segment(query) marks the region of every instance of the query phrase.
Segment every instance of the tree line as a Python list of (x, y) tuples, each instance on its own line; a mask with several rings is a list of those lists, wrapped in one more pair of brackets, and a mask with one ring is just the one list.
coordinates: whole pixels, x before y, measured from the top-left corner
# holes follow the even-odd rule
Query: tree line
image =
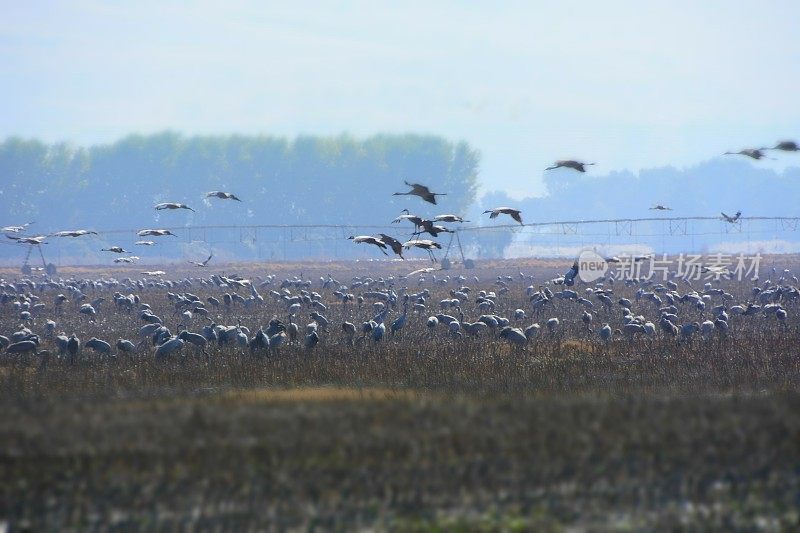
[[(406, 206), (427, 217), (442, 212), (462, 212), (475, 202), (480, 154), (465, 142), (455, 142), (433, 135), (377, 135), (361, 139), (345, 135), (327, 137), (301, 136), (292, 139), (272, 136), (186, 136), (172, 131), (149, 135), (131, 135), (112, 143), (84, 147), (65, 143), (48, 144), (41, 141), (11, 137), (0, 144), (0, 212), (4, 213), (2, 226), (35, 221), (30, 231), (42, 233), (66, 229), (112, 230), (164, 226), (282, 224), (351, 224), (355, 226), (387, 224)], [(391, 195), (407, 189), (403, 180), (423, 182), (437, 192), (446, 192), (438, 206), (420, 205), (422, 201)], [(156, 212), (152, 206), (163, 201), (183, 202), (194, 208), (196, 212)], [(212, 190), (233, 191), (244, 203), (206, 201), (205, 193)]]

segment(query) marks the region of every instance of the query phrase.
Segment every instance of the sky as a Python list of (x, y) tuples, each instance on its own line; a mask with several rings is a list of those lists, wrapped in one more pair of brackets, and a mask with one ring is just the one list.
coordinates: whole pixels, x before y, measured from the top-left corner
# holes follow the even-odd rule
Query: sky
[(83, 144), (111, 142), (126, 134), (174, 130), (189, 134), (319, 134), (430, 133), (468, 142), (482, 152), (480, 190), (505, 190), (515, 198), (544, 194), (543, 169), (557, 159), (574, 158), (597, 163), (591, 173), (698, 164), (727, 150), (770, 145), (781, 139), (800, 139), (800, 4), (797, 0), (753, 1), (733, 0), (479, 2), (475, 1), (333, 2), (177, 2), (168, 0), (35, 2), (0, 1), (0, 139), (12, 135)]

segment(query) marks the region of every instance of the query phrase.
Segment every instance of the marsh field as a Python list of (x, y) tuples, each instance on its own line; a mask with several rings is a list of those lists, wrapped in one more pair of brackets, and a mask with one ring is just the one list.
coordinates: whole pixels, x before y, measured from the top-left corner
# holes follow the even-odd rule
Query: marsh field
[[(0, 333), (8, 338), (25, 327), (39, 339), (38, 353), (0, 353), (0, 517), (14, 530), (191, 530), (490, 530), (793, 529), (800, 526), (800, 329), (796, 256), (774, 256), (764, 262), (758, 282), (729, 280), (662, 280), (564, 285), (553, 282), (570, 267), (566, 261), (480, 261), (476, 267), (400, 276), (427, 263), (376, 262), (216, 265), (213, 270), (164, 267), (165, 276), (144, 278), (137, 267), (64, 269), (59, 280), (22, 282), (12, 270), (1, 271)], [(156, 358), (152, 338), (137, 333), (152, 319), (142, 317), (144, 303), (170, 334), (209, 327), (232, 332), (233, 341), (210, 340), (204, 348), (188, 343), (169, 355)], [(239, 333), (251, 340), (273, 320), (300, 326), (295, 341), (282, 330), (281, 345), (264, 348), (239, 344)], [(58, 335), (80, 337), (84, 347), (73, 357), (59, 352)], [(488, 314), (526, 332), (524, 343), (512, 343)], [(100, 353), (84, 346), (91, 336), (110, 342), (112, 353)], [(125, 354), (114, 346), (120, 337), (142, 346)], [(381, 314), (386, 330), (378, 339), (369, 323)], [(655, 324), (655, 333), (626, 329), (631, 322)], [(428, 318), (438, 316), (456, 318), (459, 329), (441, 319), (432, 327)], [(616, 332), (606, 341), (597, 332), (606, 322)], [(662, 325), (663, 314), (673, 315), (677, 333)], [(354, 336), (341, 329), (345, 320), (357, 326)], [(683, 328), (711, 321), (714, 329)], [(602, 304), (597, 294), (611, 296), (612, 305)], [(94, 315), (78, 311), (92, 301)], [(121, 304), (130, 295), (136, 304)]]

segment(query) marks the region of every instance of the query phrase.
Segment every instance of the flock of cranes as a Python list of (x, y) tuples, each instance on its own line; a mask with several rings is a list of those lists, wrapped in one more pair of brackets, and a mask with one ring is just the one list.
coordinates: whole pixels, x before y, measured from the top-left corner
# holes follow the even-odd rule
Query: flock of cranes
[[(232, 353), (242, 356), (280, 355), (281, 350), (313, 351), (319, 345), (354, 347), (412, 344), (419, 346), (464, 342), (480, 346), (506, 342), (514, 350), (527, 350), (539, 343), (560, 342), (564, 337), (583, 338), (602, 348), (614, 342), (650, 347), (654, 343), (687, 343), (785, 332), (800, 302), (797, 277), (786, 269), (777, 279), (755, 280), (750, 287), (716, 271), (704, 270), (715, 279), (698, 285), (672, 271), (664, 281), (645, 279), (618, 280), (605, 275), (578, 292), (579, 266), (576, 262), (566, 272), (508, 275), (484, 278), (445, 275), (433, 268), (422, 268), (403, 276), (356, 276), (343, 282), (330, 276), (320, 278), (317, 285), (299, 275), (281, 280), (274, 275), (249, 279), (235, 275), (186, 276), (175, 280), (163, 279), (165, 271), (144, 271), (145, 279), (79, 279), (0, 281), (0, 324), (15, 328), (9, 336), (0, 335), (0, 350), (16, 355), (39, 354), (44, 362), (53, 351), (59, 360), (73, 365), (92, 353), (107, 359), (123, 355), (135, 358), (148, 345), (156, 359), (170, 358), (177, 354), (222, 357)], [(387, 234), (351, 236), (353, 243), (372, 245), (388, 256), (390, 252), (399, 257), (412, 247), (426, 251), (433, 262), (442, 245), (434, 240), (442, 233), (454, 233), (447, 225), (466, 222), (458, 214), (441, 214), (425, 220), (406, 209), (393, 222), (413, 225), (412, 239), (403, 241)], [(9, 238), (33, 245), (44, 244), (48, 237), (81, 237), (95, 233), (87, 230), (61, 231), (49, 235), (23, 236), (29, 224), (2, 228)], [(395, 196), (416, 196), (433, 205), (444, 195), (418, 183), (407, 183), (410, 189)], [(500, 207), (484, 211), (492, 220), (504, 214), (524, 226), (520, 209)], [(118, 255), (119, 263), (136, 261), (124, 247), (115, 245), (101, 250)], [(552, 168), (568, 168), (582, 173), (589, 164), (576, 161), (558, 161)], [(137, 237), (174, 237), (167, 229), (142, 229)], [(154, 206), (156, 210), (193, 210), (186, 204), (165, 201)], [(205, 197), (242, 202), (230, 192), (211, 191)], [(797, 151), (797, 145), (787, 141), (769, 149)], [(204, 261), (189, 261), (194, 267), (207, 268), (214, 256), (212, 252)], [(742, 216), (739, 210), (732, 216), (722, 213), (723, 220), (734, 224)], [(653, 209), (667, 212), (670, 208), (658, 203)], [(87, 332), (93, 332), (88, 341), (80, 341)], [(141, 241), (136, 245), (152, 245), (154, 241)], [(301, 316), (310, 320), (303, 327)]]
[[(33, 223), (29, 222), (21, 225), (1, 227), (0, 231), (4, 232), (7, 238), (18, 242), (22, 244), (37, 245), (47, 244), (46, 239), (50, 237), (70, 237), (75, 238), (90, 235), (98, 235), (97, 232), (83, 229), (60, 231), (45, 235), (25, 236), (18, 235), (26, 230)], [(162, 202), (154, 206), (155, 211), (170, 210), (187, 210), (195, 212), (193, 208), (183, 203), (175, 202)], [(153, 237), (176, 236), (172, 231), (165, 229), (144, 229), (137, 231), (137, 237)], [(242, 202), (238, 197), (231, 193), (223, 191), (210, 191), (204, 197)], [(109, 252), (117, 254), (131, 253), (120, 246), (114, 245), (107, 248), (103, 248), (99, 251)], [(140, 257), (131, 255), (126, 257), (120, 257), (113, 259), (113, 263), (135, 263)], [(206, 267), (213, 256), (213, 252), (204, 262), (189, 261), (189, 263), (199, 267)], [(138, 246), (155, 246), (155, 241), (147, 240), (137, 240), (134, 244)]]
[[(392, 223), (407, 221), (413, 223), (413, 231), (409, 240), (402, 241), (386, 234), (350, 236), (354, 243), (376, 246), (384, 255), (388, 255), (388, 249), (403, 260), (403, 250), (417, 248), (426, 251), (433, 262), (437, 261), (433, 251), (443, 248), (435, 239), (442, 233), (453, 233), (455, 231), (442, 224), (464, 223), (463, 217), (455, 214), (444, 214), (438, 215), (429, 220), (413, 214), (407, 208)], [(34, 246), (45, 244), (48, 237), (79, 237), (98, 233), (84, 229), (78, 230), (59, 231), (48, 235), (20, 235), (28, 229), (29, 223), (0, 228), (8, 238), (23, 244)], [(727, 151), (724, 155), (742, 155), (757, 160), (765, 158), (768, 151), (798, 152), (800, 147), (795, 141), (779, 141), (773, 147), (745, 148), (735, 152)], [(406, 192), (395, 192), (392, 196), (415, 196), (430, 204), (437, 205), (437, 197), (446, 196), (448, 193), (434, 192), (426, 185), (404, 181), (410, 190)], [(486, 210), (482, 214), (488, 214), (490, 219), (496, 219), (501, 215), (506, 215), (524, 227), (521, 210), (511, 207), (504, 206)], [(545, 171), (563, 168), (585, 173), (587, 168), (596, 164), (571, 159), (556, 161), (552, 166), (546, 167)], [(193, 208), (183, 203), (175, 202), (163, 202), (155, 205), (154, 209), (158, 211), (186, 210), (196, 212)], [(142, 229), (137, 232), (137, 237), (154, 237), (177, 236), (168, 229)], [(225, 191), (209, 191), (204, 197), (241, 202), (242, 200), (232, 193)], [(721, 213), (722, 220), (732, 224), (737, 222), (741, 216), (741, 211), (737, 211), (733, 216)], [(129, 253), (120, 246), (112, 246), (101, 250), (118, 254)], [(137, 260), (137, 255), (113, 259), (118, 263), (131, 263)], [(649, 210), (660, 211), (672, 211), (672, 207), (657, 203)], [(213, 252), (205, 261), (189, 261), (197, 267), (206, 267), (213, 256)], [(137, 240), (135, 246), (153, 246), (156, 241), (148, 240)], [(430, 239), (421, 238), (422, 234), (429, 234)]]
[(775, 146), (771, 147), (751, 148), (745, 148), (735, 152), (731, 151), (724, 152), (724, 155), (741, 155), (749, 157), (755, 160), (760, 160), (765, 158), (772, 159), (767, 157), (766, 152), (771, 150), (775, 151), (794, 152), (800, 151), (800, 146), (797, 142), (789, 140), (777, 142)]
[(505, 343), (513, 350), (530, 350), (566, 339), (584, 339), (601, 351), (614, 342), (622, 343), (620, 349), (651, 350), (655, 355), (670, 345), (783, 335), (797, 324), (792, 322), (800, 302), (798, 279), (789, 268), (748, 284), (718, 275), (712, 280), (694, 281), (671, 271), (665, 280), (603, 277), (578, 289), (578, 267), (574, 264), (564, 275), (543, 266), (533, 274), (488, 274), (484, 277), (444, 274), (429, 267), (399, 277), (386, 270), (383, 275), (357, 275), (341, 282), (329, 274), (315, 281), (299, 276), (256, 275), (251, 279), (236, 275), (187, 276), (171, 280), (156, 278), (114, 278), (0, 281), (0, 325), (13, 329), (9, 335), (0, 335), (0, 351), (19, 356), (36, 353), (45, 361), (52, 354), (68, 366), (95, 355), (107, 360), (120, 356), (139, 357), (148, 350), (158, 360), (182, 353), (184, 357), (281, 356), (282, 350), (312, 352), (319, 345), (349, 347), (411, 346), (432, 349), (454, 343), (482, 355), (480, 348)]
[[(451, 214), (438, 215), (431, 220), (427, 220), (404, 209), (400, 215), (391, 222), (396, 223), (407, 220), (415, 226), (410, 240), (401, 245), (397, 240), (384, 234), (374, 235), (349, 236), (355, 243), (374, 245), (383, 253), (388, 256), (387, 249), (392, 249), (397, 256), (403, 259), (402, 250), (414, 247), (427, 250), (432, 261), (436, 261), (433, 251), (442, 247), (433, 240), (417, 238), (423, 233), (429, 233), (434, 239), (441, 233), (453, 233), (447, 227), (435, 224), (437, 222), (449, 223), (464, 222), (462, 217)], [(766, 150), (776, 150), (790, 152), (800, 151), (797, 143), (793, 141), (780, 141), (774, 147), (756, 149), (746, 148), (736, 152), (725, 152), (724, 155), (733, 154), (744, 155), (757, 160), (764, 158)], [(412, 189), (407, 192), (394, 192), (393, 196), (416, 196), (429, 203), (437, 205), (436, 196), (446, 196), (446, 193), (434, 193), (424, 184), (406, 182), (404, 183)], [(489, 215), (489, 219), (495, 219), (502, 215), (507, 215), (524, 227), (521, 210), (511, 207), (498, 207), (482, 212)], [(545, 168), (545, 171), (563, 168), (585, 173), (587, 167), (596, 164), (575, 160), (557, 160), (552, 166)], [(736, 223), (741, 216), (741, 211), (737, 211), (733, 217), (721, 212), (721, 219), (732, 224)], [(672, 211), (672, 208), (661, 204), (656, 204), (649, 210), (662, 211)]]
[(723, 154), (726, 155), (743, 155), (756, 160), (767, 159), (774, 159), (767, 157), (766, 152), (770, 150), (789, 152), (795, 152), (800, 151), (800, 145), (794, 141), (779, 141), (774, 147), (750, 148), (745, 148), (736, 152), (728, 151)]
[[(438, 223), (464, 223), (463, 217), (453, 214), (436, 215), (431, 221), (411, 214), (406, 208), (402, 214), (392, 222), (396, 223), (405, 220), (412, 222), (415, 228), (410, 240), (402, 242), (393, 237), (383, 233), (376, 236), (354, 236), (348, 237), (356, 243), (375, 245), (383, 254), (388, 255), (387, 250), (391, 250), (395, 255), (403, 259), (403, 250), (417, 248), (426, 251), (432, 261), (436, 261), (434, 251), (442, 248), (441, 244), (433, 240), (419, 238), (424, 232), (435, 238), (442, 233), (454, 233), (451, 229)], [(97, 235), (97, 232), (82, 229), (56, 232), (48, 235), (26, 236), (16, 235), (26, 230), (31, 223), (1, 228), (8, 238), (23, 244), (36, 245), (46, 244), (47, 237), (79, 237), (87, 235)], [(394, 196), (416, 196), (429, 203), (437, 205), (437, 196), (443, 196), (447, 194), (432, 192), (427, 186), (417, 183), (406, 183), (412, 189), (407, 192), (395, 192)], [(493, 219), (502, 214), (508, 215), (523, 225), (520, 211), (509, 207), (500, 207), (486, 212)], [(187, 204), (176, 202), (161, 202), (153, 206), (156, 211), (195, 210)], [(167, 229), (144, 229), (137, 231), (137, 237), (154, 237), (177, 236), (173, 232)], [(206, 198), (215, 198), (226, 200), (243, 201), (232, 193), (224, 191), (212, 191), (205, 194)], [(117, 254), (130, 253), (122, 247), (114, 245), (100, 250)], [(138, 260), (138, 256), (116, 257), (114, 263), (133, 263)], [(213, 253), (204, 261), (188, 261), (198, 267), (207, 267), (209, 262), (213, 257)], [(146, 240), (137, 240), (135, 246), (154, 246), (156, 241)], [(558, 162), (568, 166), (575, 162)]]
[[(403, 250), (414, 248), (425, 250), (429, 255), (431, 261), (436, 262), (434, 251), (442, 248), (441, 244), (430, 239), (419, 238), (424, 232), (436, 239), (441, 233), (454, 233), (454, 231), (438, 223), (462, 223), (466, 221), (461, 216), (454, 214), (444, 214), (438, 215), (429, 220), (413, 214), (407, 209), (403, 209), (400, 215), (391, 222), (396, 223), (404, 221), (412, 222), (414, 229), (410, 239), (403, 243), (394, 237), (381, 233), (376, 236), (370, 235), (352, 236), (348, 238), (358, 244), (367, 244), (375, 246), (386, 256), (389, 248), (394, 254), (404, 260)], [(446, 193), (434, 193), (427, 186), (417, 183), (406, 182), (404, 183), (412, 189), (407, 192), (395, 192), (392, 196), (416, 196), (429, 203), (437, 205), (436, 196), (446, 196)], [(512, 216), (521, 223), (519, 211), (508, 208), (498, 208), (498, 212), (490, 217), (495, 218), (500, 212), (509, 214), (516, 212)]]

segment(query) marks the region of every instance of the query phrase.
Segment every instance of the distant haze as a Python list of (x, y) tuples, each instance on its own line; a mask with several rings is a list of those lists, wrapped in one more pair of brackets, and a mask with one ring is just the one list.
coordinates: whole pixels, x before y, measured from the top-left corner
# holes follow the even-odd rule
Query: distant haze
[[(6, 2), (0, 20), (0, 139), (11, 135), (85, 144), (112, 142), (131, 132), (150, 133), (169, 129), (191, 134), (331, 135), (347, 132), (360, 137), (376, 133), (415, 132), (466, 141), (481, 152), (480, 191), (501, 190), (515, 198), (544, 194), (542, 169), (557, 158), (575, 157), (599, 163), (590, 171), (597, 175), (669, 165), (688, 168), (728, 150), (800, 137), (800, 46), (800, 2), (791, 0), (756, 3), (738, 0), (647, 2), (622, 1), (504, 2), (501, 7), (481, 2), (346, 2), (290, 2), (264, 8), (265, 2), (75, 2)], [(759, 164), (781, 170), (787, 159)]]

